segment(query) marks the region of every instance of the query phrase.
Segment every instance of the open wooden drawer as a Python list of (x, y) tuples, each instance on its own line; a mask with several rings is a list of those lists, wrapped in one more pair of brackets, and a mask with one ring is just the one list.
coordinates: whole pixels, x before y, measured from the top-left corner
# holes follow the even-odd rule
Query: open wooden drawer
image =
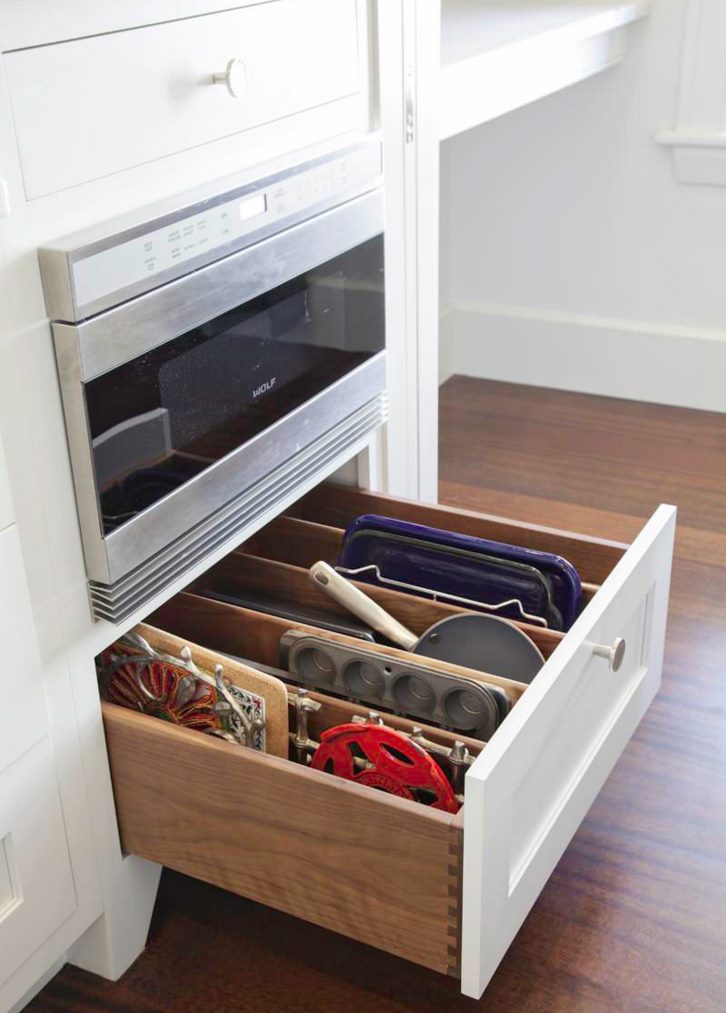
[[(479, 997), (651, 701), (660, 680), (675, 517), (675, 509), (661, 506), (630, 547), (477, 514), (401, 501), (353, 489), (323, 485), (213, 569), (205, 580), (238, 578), (243, 586), (260, 591), (283, 579), (288, 594), (315, 605), (316, 589), (307, 583), (301, 568), (335, 554), (341, 529), (358, 514), (375, 512), (559, 553), (571, 560), (590, 587), (590, 601), (568, 633), (536, 632), (546, 663), (529, 688), (509, 684), (514, 707), (467, 772), (464, 807), (455, 816), (107, 705), (104, 715), (122, 841), (124, 849), (440, 971), (460, 975), (464, 994)], [(181, 594), (148, 619), (152, 624), (205, 646), (274, 664), (279, 632), (292, 624), (216, 603)], [(418, 633), (452, 607), (378, 590), (388, 609)], [(613, 672), (605, 650), (619, 637), (627, 643), (621, 667)]]

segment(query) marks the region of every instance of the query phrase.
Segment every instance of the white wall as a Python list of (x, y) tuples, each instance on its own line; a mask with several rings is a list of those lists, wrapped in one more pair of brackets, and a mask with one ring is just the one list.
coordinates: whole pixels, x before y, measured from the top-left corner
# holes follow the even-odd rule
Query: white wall
[(726, 187), (685, 184), (675, 181), (670, 152), (653, 141), (655, 131), (673, 126), (677, 104), (686, 0), (654, 0), (651, 18), (632, 29), (625, 63), (549, 98), (442, 144), (442, 368), (445, 376), (452, 372), (726, 411)]

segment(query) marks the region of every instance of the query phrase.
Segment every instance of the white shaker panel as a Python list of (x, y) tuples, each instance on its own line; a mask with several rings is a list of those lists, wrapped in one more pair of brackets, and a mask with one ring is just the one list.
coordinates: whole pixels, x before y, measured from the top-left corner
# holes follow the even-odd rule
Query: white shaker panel
[(675, 508), (661, 505), (547, 661), (518, 704), (467, 773), (464, 842), (462, 938), (462, 992), (476, 999), (480, 996), (660, 686), (675, 523)]
[(0, 986), (10, 977), (76, 909), (76, 899), (55, 772), (53, 751), (47, 736), (0, 773)]
[[(354, 95), (363, 88), (366, 73), (359, 65), (358, 14), (356, 0), (276, 0), (270, 3), (6, 53), (5, 67), (27, 198), (35, 198), (257, 127)], [(216, 174), (210, 155), (210, 179)]]

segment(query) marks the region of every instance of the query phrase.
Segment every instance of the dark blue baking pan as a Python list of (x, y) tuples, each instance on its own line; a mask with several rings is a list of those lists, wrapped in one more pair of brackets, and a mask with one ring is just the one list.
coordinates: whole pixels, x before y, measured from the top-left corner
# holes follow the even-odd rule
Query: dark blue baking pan
[(346, 575), (363, 582), (391, 587), (425, 597), (448, 601), (508, 618), (534, 622), (552, 629), (567, 631), (579, 613), (582, 601), (581, 582), (576, 570), (566, 559), (556, 555), (375, 515), (363, 515), (351, 523), (346, 530), (338, 563), (339, 569)]

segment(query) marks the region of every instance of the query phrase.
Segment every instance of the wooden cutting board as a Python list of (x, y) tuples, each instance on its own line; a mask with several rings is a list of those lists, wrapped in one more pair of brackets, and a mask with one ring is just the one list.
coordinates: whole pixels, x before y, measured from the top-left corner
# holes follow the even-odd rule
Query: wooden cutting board
[(146, 624), (140, 624), (134, 631), (144, 638), (152, 647), (161, 652), (177, 657), (184, 645), (190, 649), (193, 662), (201, 669), (212, 674), (216, 665), (221, 663), (224, 677), (231, 683), (264, 699), (266, 727), (265, 732), (265, 753), (288, 759), (289, 748), (288, 693), (285, 684), (277, 678), (186, 640)]

